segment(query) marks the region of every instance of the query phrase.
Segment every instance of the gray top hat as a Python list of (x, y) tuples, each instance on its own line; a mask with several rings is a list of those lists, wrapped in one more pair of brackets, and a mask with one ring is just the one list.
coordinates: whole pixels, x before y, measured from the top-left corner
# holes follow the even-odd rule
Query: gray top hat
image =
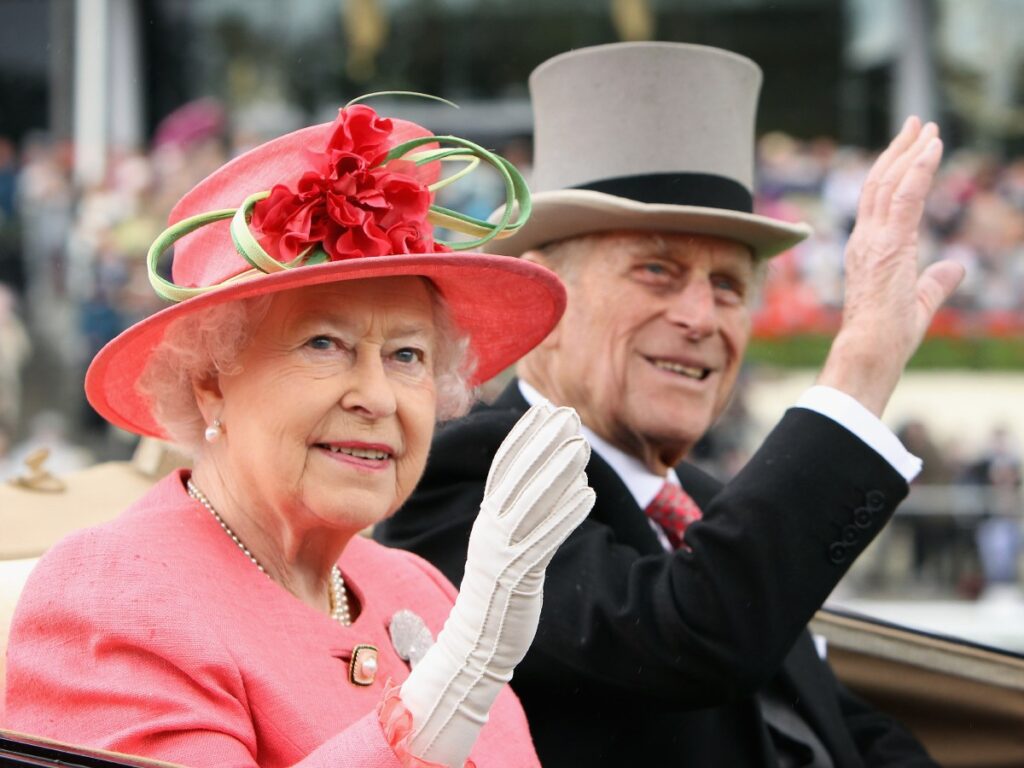
[(747, 58), (720, 49), (680, 43), (627, 43), (596, 46), (561, 54), (541, 64), (529, 77), (535, 124), (535, 147), (533, 213), (527, 224), (514, 236), (488, 243), (488, 251), (515, 256), (531, 248), (571, 236), (620, 229), (688, 232), (724, 237), (750, 245), (757, 258), (772, 256), (794, 245), (811, 233), (807, 224), (792, 224), (753, 214), (754, 131), (757, 99), (762, 78), (760, 68)]

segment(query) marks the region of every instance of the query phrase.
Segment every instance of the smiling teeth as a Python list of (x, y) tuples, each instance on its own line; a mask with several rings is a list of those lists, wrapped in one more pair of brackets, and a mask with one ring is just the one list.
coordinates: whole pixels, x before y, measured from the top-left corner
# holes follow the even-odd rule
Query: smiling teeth
[(388, 453), (379, 450), (369, 449), (350, 448), (335, 446), (327, 446), (332, 453), (341, 453), (360, 458), (378, 460), (383, 460), (388, 458)]
[(705, 375), (705, 369), (685, 366), (674, 362), (659, 360), (655, 360), (654, 363), (656, 367), (676, 373), (678, 373), (694, 379), (703, 379)]

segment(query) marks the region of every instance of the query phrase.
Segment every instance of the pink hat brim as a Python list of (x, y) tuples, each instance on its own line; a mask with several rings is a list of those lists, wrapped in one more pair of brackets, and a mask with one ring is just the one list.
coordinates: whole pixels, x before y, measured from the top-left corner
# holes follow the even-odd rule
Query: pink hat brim
[(169, 438), (154, 418), (151, 405), (136, 388), (152, 352), (159, 345), (171, 323), (188, 314), (228, 302), (304, 287), (342, 281), (399, 276), (421, 276), (431, 280), (447, 302), (455, 325), (470, 338), (470, 352), (478, 366), (469, 384), (475, 385), (492, 378), (532, 349), (554, 328), (566, 306), (565, 288), (551, 271), (532, 263), (507, 257), (464, 253), (409, 254), (341, 261), (294, 269), (237, 282), (169, 307), (133, 325), (106, 345), (95, 357), (88, 370), (84, 384), (88, 400), (99, 414), (116, 426), (138, 434), (165, 439)]

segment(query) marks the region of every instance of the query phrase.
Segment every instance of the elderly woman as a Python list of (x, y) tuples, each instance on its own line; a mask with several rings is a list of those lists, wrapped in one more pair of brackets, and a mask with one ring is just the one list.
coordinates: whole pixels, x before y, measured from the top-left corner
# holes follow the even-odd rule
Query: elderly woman
[[(435, 420), (464, 411), (470, 386), (498, 372), (547, 335), (564, 308), (564, 291), (551, 273), (519, 260), (454, 251), (431, 237), (435, 221), (478, 236), (472, 247), (516, 223), (489, 225), (432, 205), (432, 191), (461, 173), (441, 179), (439, 164), (450, 159), (492, 162), (523, 211), (530, 207), (521, 178), (505, 161), (461, 139), (431, 136), (418, 126), (382, 118), (364, 104), (342, 109), (335, 123), (308, 128), (262, 145), (224, 166), (183, 197), (150, 253), (151, 280), (175, 305), (133, 326), (99, 353), (86, 377), (89, 400), (111, 423), (138, 433), (173, 439), (193, 449), (194, 471), (173, 472), (115, 522), (74, 535), (48, 552), (31, 577), (14, 619), (8, 657), (7, 728), (193, 766), (335, 766), (462, 765), (470, 756), (481, 765), (537, 765), (523, 712), (505, 684), (532, 639), (539, 613), (544, 569), (555, 548), (588, 512), (593, 498), (583, 473), (588, 453), (572, 411), (544, 406), (528, 413), (496, 458), (459, 594), (435, 569), (409, 553), (384, 549), (357, 534), (397, 510), (423, 473)], [(176, 242), (172, 283), (157, 274), (157, 256)]]

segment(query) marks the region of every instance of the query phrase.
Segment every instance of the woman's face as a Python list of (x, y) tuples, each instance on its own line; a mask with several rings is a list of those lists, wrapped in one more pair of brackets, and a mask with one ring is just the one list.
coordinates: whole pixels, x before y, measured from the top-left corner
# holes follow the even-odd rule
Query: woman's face
[(239, 358), (240, 373), (219, 376), (220, 413), (225, 436), (213, 448), (220, 473), (235, 500), (270, 509), (289, 518), (290, 524), (305, 529), (326, 528), (349, 532), (374, 524), (393, 512), (408, 498), (424, 469), (435, 420), (435, 357), (437, 346), (432, 300), (423, 278), (397, 277), (353, 281), (287, 291), (276, 296), (252, 341)]

